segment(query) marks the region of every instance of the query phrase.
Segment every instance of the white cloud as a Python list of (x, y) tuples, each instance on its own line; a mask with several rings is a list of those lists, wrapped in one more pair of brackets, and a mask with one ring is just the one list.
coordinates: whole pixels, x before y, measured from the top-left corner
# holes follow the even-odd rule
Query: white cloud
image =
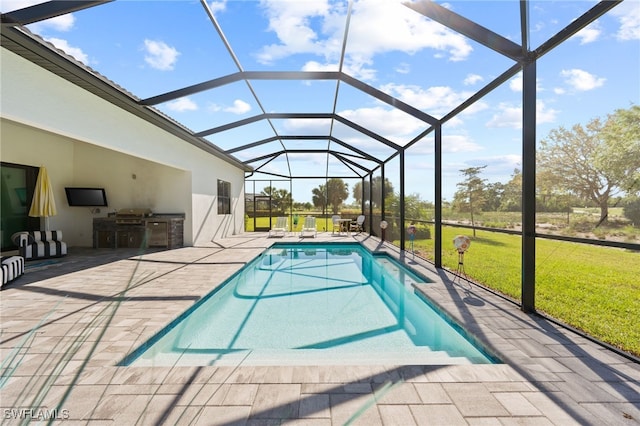
[[(343, 72), (356, 78), (363, 80), (372, 80), (375, 78), (376, 70), (374, 69), (365, 67), (366, 63), (354, 63), (348, 60), (343, 63)], [(339, 71), (339, 63), (335, 62), (330, 62), (322, 63), (315, 61), (308, 61), (303, 65), (302, 70), (305, 71)]]
[(236, 99), (233, 104), (234, 105), (223, 109), (225, 110), (223, 111), (230, 112), (236, 114), (243, 114), (250, 111), (251, 110), (251, 106), (247, 103), (241, 100), (237, 99)]
[(231, 113), (236, 114), (243, 114), (252, 110), (250, 105), (242, 100), (236, 99), (231, 106), (222, 106), (214, 103), (210, 103), (207, 107), (208, 112), (218, 112), (222, 111)]
[[(42, 34), (48, 29), (56, 31), (65, 32), (70, 30), (74, 27), (75, 19), (74, 14), (67, 14), (52, 18), (29, 25), (28, 28), (35, 33)], [(2, 13), (4, 13), (24, 8), (38, 4), (43, 3), (43, 0), (3, 0), (0, 4)]]
[(41, 34), (48, 30), (52, 30), (62, 32), (67, 32), (71, 30), (74, 26), (75, 22), (75, 18), (73, 14), (66, 14), (43, 21), (36, 23), (30, 25), (29, 27), (33, 32)]
[(449, 112), (474, 94), (471, 92), (455, 92), (451, 87), (445, 86), (436, 86), (425, 89), (418, 86), (391, 83), (381, 86), (381, 90), (416, 108), (424, 111), (433, 116), (439, 115), (441, 116)]
[(486, 164), (487, 166), (483, 173), (488, 176), (502, 176), (507, 173), (512, 173), (517, 168), (522, 170), (522, 156), (517, 154), (509, 154), (505, 155), (482, 157), (475, 160), (482, 164)]
[(484, 81), (483, 77), (479, 75), (475, 74), (468, 74), (466, 78), (464, 79), (463, 84), (468, 86), (469, 85), (474, 85), (476, 84)]
[(146, 54), (145, 56), (145, 60), (152, 68), (164, 71), (169, 70), (173, 70), (178, 57), (180, 54), (175, 48), (168, 46), (165, 42), (146, 39), (144, 41)]
[(302, 71), (339, 71), (339, 63), (328, 63), (322, 64), (316, 61), (309, 61), (302, 67)]
[(392, 141), (404, 144), (407, 140), (407, 136), (415, 136), (415, 134), (427, 128), (427, 124), (397, 109), (387, 109), (380, 107), (373, 107), (371, 108), (361, 108), (353, 110), (348, 110), (340, 111), (339, 115)]
[(410, 73), (411, 69), (411, 68), (410, 64), (406, 63), (400, 63), (395, 67), (395, 71), (400, 74), (406, 74)]
[(217, 112), (222, 110), (222, 107), (214, 103), (210, 103), (207, 107), (207, 111), (212, 112)]
[(167, 104), (167, 108), (172, 111), (176, 112), (193, 111), (198, 110), (198, 105), (187, 97), (183, 97), (170, 102)]
[[(493, 116), (486, 126), (490, 128), (513, 128), (518, 129), (522, 128), (522, 106), (514, 106), (506, 103), (502, 103), (497, 106), (498, 111)], [(536, 120), (537, 124), (541, 124), (556, 121), (557, 111), (546, 107), (546, 106), (542, 100), (538, 100), (536, 103)]]
[(638, 1), (626, 1), (628, 2), (623, 2), (616, 6), (611, 12), (612, 15), (618, 17), (620, 23), (620, 27), (616, 35), (618, 39), (623, 41), (632, 40), (640, 40), (640, 6)]
[(487, 124), (487, 127), (506, 128), (522, 128), (522, 108), (519, 106), (512, 106), (505, 104), (500, 104), (498, 107), (499, 112), (495, 113), (492, 118)]
[(542, 100), (538, 100), (536, 103), (536, 120), (537, 124), (551, 123), (556, 121), (558, 111), (551, 108), (547, 108)]
[(443, 134), (442, 139), (442, 146), (443, 152), (447, 153), (476, 152), (484, 149), (479, 145), (471, 140), (467, 135), (460, 134), (456, 135), (448, 134)]
[(590, 43), (596, 41), (600, 36), (602, 32), (600, 25), (598, 21), (594, 21), (594, 22), (575, 34), (572, 38), (580, 39), (580, 44), (582, 45)]
[[(454, 134), (450, 132), (445, 132), (442, 137), (442, 150), (446, 153), (465, 153), (476, 152), (484, 150), (484, 147), (473, 141), (471, 137), (464, 133)], [(434, 154), (435, 148), (433, 136), (429, 135), (419, 142), (418, 142), (407, 149), (407, 155), (413, 156), (418, 155), (430, 155)]]
[(265, 8), (269, 21), (269, 30), (273, 30), (281, 43), (264, 46), (262, 50), (258, 55), (258, 60), (262, 63), (271, 63), (278, 59), (299, 53), (312, 53), (321, 54), (326, 48), (326, 41), (320, 41), (319, 36), (311, 26), (311, 20), (321, 17), (328, 18), (329, 6), (327, 0), (289, 2), (270, 0), (263, 0), (260, 5)]
[[(512, 91), (520, 93), (523, 89), (523, 74), (520, 72), (513, 78), (509, 81), (509, 87)], [(545, 90), (540, 84), (540, 80), (536, 79), (536, 88), (537, 92), (541, 92)]]
[(330, 128), (331, 123), (331, 119), (287, 119), (284, 123), (284, 129), (291, 132), (295, 132), (297, 134), (307, 134), (311, 135), (320, 134), (327, 134)]
[[(452, 128), (455, 127), (459, 127), (463, 125), (464, 121), (460, 118), (460, 114), (457, 114), (457, 115), (448, 120), (446, 123), (447, 126)], [(466, 111), (462, 111), (464, 116), (464, 113), (468, 111), (469, 110), (464, 110)]]
[(371, 1), (357, 1), (354, 5), (350, 28), (348, 47), (350, 53), (367, 57), (371, 57), (378, 53), (393, 51), (402, 51), (412, 54), (424, 49), (428, 48), (447, 53), (450, 60), (457, 61), (466, 59), (473, 49), (464, 37), (406, 7), (398, 2), (388, 1), (383, 2), (375, 1), (376, 7), (370, 7)]
[(77, 60), (85, 64), (85, 65), (89, 65), (89, 59), (88, 55), (84, 53), (81, 49), (76, 47), (70, 46), (66, 40), (61, 39), (51, 37), (53, 38), (46, 38), (45, 40), (53, 44), (57, 48), (72, 56)]
[(513, 78), (509, 81), (509, 87), (512, 91), (517, 92), (522, 92), (523, 77), (522, 73), (519, 73)]
[(577, 69), (572, 69), (570, 70), (562, 70), (561, 75), (565, 78), (565, 82), (576, 90), (581, 91), (586, 91), (594, 89), (603, 85), (606, 80), (605, 78), (600, 78), (583, 70)]
[[(345, 71), (357, 78), (372, 80), (375, 76), (375, 72), (372, 68), (374, 55), (394, 51), (401, 51), (410, 54), (429, 48), (441, 53), (445, 52), (451, 61), (458, 61), (466, 59), (473, 49), (464, 37), (426, 18), (397, 2), (376, 2), (376, 7), (370, 7), (371, 2), (367, 0), (358, 0), (353, 5), (347, 50), (344, 65)], [(266, 64), (271, 64), (280, 59), (297, 54), (314, 54), (323, 58), (326, 63), (337, 63), (341, 50), (345, 27), (345, 4), (329, 4), (326, 0), (309, 2), (305, 1), (286, 2), (279, 0), (264, 0), (260, 3), (266, 10), (269, 21), (269, 29), (275, 33), (279, 42), (263, 47), (257, 55), (257, 61)]]
[(221, 0), (219, 1), (212, 1), (209, 3), (209, 7), (212, 12), (214, 15), (218, 12), (221, 12), (226, 10), (226, 6), (227, 0)]

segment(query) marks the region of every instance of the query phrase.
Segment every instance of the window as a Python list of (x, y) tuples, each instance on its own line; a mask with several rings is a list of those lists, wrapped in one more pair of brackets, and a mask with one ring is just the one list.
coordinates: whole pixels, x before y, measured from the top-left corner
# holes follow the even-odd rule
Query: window
[(222, 180), (218, 180), (218, 214), (231, 214), (231, 206), (230, 183)]

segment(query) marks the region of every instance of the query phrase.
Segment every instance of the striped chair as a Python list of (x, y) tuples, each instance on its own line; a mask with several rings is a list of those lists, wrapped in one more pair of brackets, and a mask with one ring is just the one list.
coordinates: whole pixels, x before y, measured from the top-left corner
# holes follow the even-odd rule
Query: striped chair
[(62, 239), (62, 231), (58, 230), (54, 231), (38, 231), (18, 232), (12, 236), (13, 241), (19, 248), (19, 253), (25, 260), (38, 259), (63, 256), (67, 254), (67, 245)]
[(8, 256), (1, 258), (1, 282), (0, 287), (16, 279), (24, 274), (24, 258), (21, 256)]

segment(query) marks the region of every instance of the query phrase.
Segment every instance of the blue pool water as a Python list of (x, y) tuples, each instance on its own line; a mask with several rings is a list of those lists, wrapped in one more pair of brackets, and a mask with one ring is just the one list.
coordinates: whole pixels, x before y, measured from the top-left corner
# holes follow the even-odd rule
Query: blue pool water
[(462, 335), (461, 329), (447, 321), (414, 292), (413, 284), (426, 281), (386, 256), (373, 255), (358, 244), (292, 244), (272, 246), (220, 287), (197, 304), (122, 362), (126, 365), (224, 365), (242, 363), (246, 365), (293, 364), (446, 364), (489, 363), (494, 362)]

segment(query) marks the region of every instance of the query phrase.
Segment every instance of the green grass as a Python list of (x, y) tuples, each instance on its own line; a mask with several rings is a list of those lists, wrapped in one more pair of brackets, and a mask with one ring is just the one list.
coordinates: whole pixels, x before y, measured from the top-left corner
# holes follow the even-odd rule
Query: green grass
[[(640, 356), (640, 329), (637, 322), (640, 317), (640, 252), (566, 242), (538, 239), (536, 243), (536, 308), (545, 313), (612, 345)], [(521, 237), (479, 230), (464, 258), (464, 270), (469, 277), (508, 296), (519, 300), (521, 293)], [(461, 229), (443, 227), (443, 264), (453, 270), (457, 270), (458, 256), (451, 242)], [(415, 241), (415, 250), (419, 254), (433, 260), (433, 240)]]

